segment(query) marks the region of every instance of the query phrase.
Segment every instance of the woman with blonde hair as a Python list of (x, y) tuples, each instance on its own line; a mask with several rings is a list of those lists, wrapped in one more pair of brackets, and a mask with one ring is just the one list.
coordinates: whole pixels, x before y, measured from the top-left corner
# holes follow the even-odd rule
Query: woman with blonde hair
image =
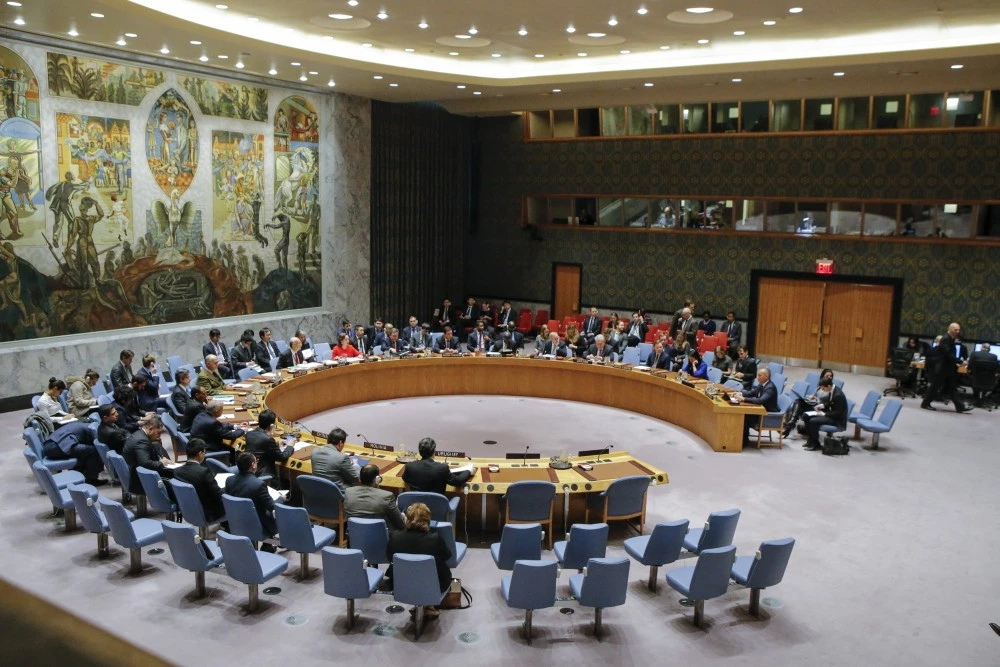
[[(388, 556), (391, 562), (395, 553), (430, 555), (434, 557), (441, 592), (447, 591), (452, 579), (452, 574), (447, 562), (451, 555), (447, 545), (439, 533), (431, 528), (431, 511), (425, 503), (414, 503), (407, 508), (405, 514), (405, 530), (390, 532), (388, 544)], [(425, 618), (436, 618), (439, 613), (436, 607), (428, 607), (425, 611)], [(391, 565), (385, 577), (392, 581), (392, 569)]]
[(579, 357), (586, 353), (587, 347), (584, 339), (580, 334), (577, 325), (572, 324), (567, 327), (565, 341), (572, 357)]

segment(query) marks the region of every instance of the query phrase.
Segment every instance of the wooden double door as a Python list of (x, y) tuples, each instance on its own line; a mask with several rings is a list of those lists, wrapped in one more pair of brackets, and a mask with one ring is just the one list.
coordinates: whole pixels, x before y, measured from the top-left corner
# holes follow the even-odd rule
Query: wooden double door
[(893, 323), (894, 285), (771, 278), (761, 278), (758, 283), (755, 334), (756, 345), (755, 356), (776, 359), (797, 365), (829, 367), (841, 371), (868, 372), (880, 375), (885, 369)]

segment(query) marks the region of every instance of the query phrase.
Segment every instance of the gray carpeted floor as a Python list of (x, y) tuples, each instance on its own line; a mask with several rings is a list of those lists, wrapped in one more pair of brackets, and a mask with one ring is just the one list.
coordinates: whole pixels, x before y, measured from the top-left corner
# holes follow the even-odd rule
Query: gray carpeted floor
[[(591, 634), (592, 612), (569, 602), (535, 614), (536, 639), (530, 647), (519, 636), (522, 613), (506, 608), (499, 593), (499, 575), (477, 530), (472, 530), (469, 555), (456, 572), (475, 598), (471, 610), (444, 612), (415, 643), (406, 615), (389, 615), (387, 595), (357, 602), (361, 619), (353, 634), (344, 633), (345, 603), (324, 595), (318, 555), (312, 559), (314, 577), (299, 584), (294, 554), (277, 596), (262, 596), (263, 611), (250, 617), (243, 612), (247, 590), (219, 571), (208, 574), (211, 597), (193, 601), (193, 575), (174, 567), (167, 553), (143, 556), (148, 569), (138, 577), (127, 577), (128, 554), (112, 543), (112, 558), (95, 558), (96, 538), (82, 531), (66, 536), (32, 481), (21, 454), (20, 413), (0, 415), (8, 443), (0, 452), (1, 575), (177, 663), (215, 665), (381, 661), (386, 664), (429, 665), (456, 658), (484, 665), (554, 661), (564, 664), (648, 664), (662, 657), (679, 664), (860, 665), (997, 665), (1000, 640), (986, 625), (1000, 618), (997, 554), (1000, 550), (994, 515), (1000, 495), (994, 478), (1000, 459), (995, 432), (1000, 416), (980, 410), (961, 416), (944, 407), (937, 414), (918, 410), (918, 402), (908, 398), (894, 431), (881, 439), (884, 451), (870, 452), (855, 445), (849, 457), (834, 458), (804, 451), (797, 436), (784, 448), (718, 455), (689, 433), (646, 417), (576, 403), (481, 397), (435, 398), (353, 407), (306, 420), (311, 427), (325, 429), (336, 424), (377, 441), (414, 446), (420, 437), (432, 434), (443, 448), (490, 456), (531, 446), (546, 455), (613, 444), (668, 470), (672, 483), (650, 489), (648, 531), (656, 521), (686, 517), (699, 526), (710, 511), (734, 507), (743, 509), (735, 542), (741, 554), (752, 554), (761, 540), (791, 536), (797, 540), (784, 583), (763, 593), (762, 619), (747, 615), (748, 591), (735, 591), (706, 604), (706, 628), (693, 628), (690, 611), (663, 582), (655, 595), (643, 586), (648, 570), (632, 562), (628, 603), (605, 612), (606, 639), (598, 643)], [(860, 401), (867, 389), (887, 386), (888, 380), (854, 375), (847, 378), (847, 396)], [(623, 530), (613, 528), (609, 555), (622, 555)], [(805, 369), (788, 369), (789, 381), (803, 378)], [(560, 594), (568, 595), (568, 572), (560, 580)], [(119, 489), (107, 487), (101, 492), (118, 500)], [(577, 610), (572, 616), (559, 613), (559, 606)], [(689, 560), (664, 569), (694, 564)]]

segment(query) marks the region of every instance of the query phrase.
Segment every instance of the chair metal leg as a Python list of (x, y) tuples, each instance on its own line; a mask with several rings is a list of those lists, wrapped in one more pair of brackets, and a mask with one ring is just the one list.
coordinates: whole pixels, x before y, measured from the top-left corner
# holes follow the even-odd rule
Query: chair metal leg
[(696, 600), (694, 604), (694, 625), (700, 628), (702, 625), (704, 606), (704, 600)]
[(421, 605), (417, 605), (415, 613), (415, 639), (419, 639), (422, 632), (424, 621), (424, 607)]
[(600, 641), (603, 635), (602, 614), (602, 608), (595, 608), (595, 624), (594, 629), (595, 633), (595, 637)]
[(145, 495), (136, 495), (136, 517), (143, 517), (147, 516), (147, 499)]
[(109, 552), (109, 538), (108, 533), (97, 533), (97, 549), (99, 557), (106, 557)]
[(201, 598), (205, 596), (206, 592), (206, 576), (204, 571), (195, 571), (196, 595), (197, 598)]
[(137, 574), (141, 572), (142, 564), (141, 558), (142, 554), (141, 548), (130, 549), (130, 565), (129, 574)]
[(248, 584), (249, 595), (248, 612), (253, 613), (257, 611), (259, 607), (259, 588), (257, 584)]
[(65, 525), (64, 532), (68, 533), (75, 532), (77, 527), (76, 522), (76, 512), (75, 508), (70, 508), (65, 510), (64, 511), (64, 517)]
[(753, 588), (751, 591), (750, 598), (749, 613), (754, 616), (759, 616), (759, 609), (760, 593), (761, 589), (757, 588)]
[(860, 428), (856, 423), (852, 440), (859, 440), (860, 438)]
[(308, 578), (309, 570), (309, 553), (300, 553), (300, 567), (298, 576), (298, 580), (301, 581)]
[(654, 565), (650, 565), (650, 573), (648, 585), (648, 589), (652, 592), (657, 592), (657, 584), (658, 566)]
[(525, 616), (525, 620), (523, 626), (523, 633), (526, 640), (529, 645), (532, 641), (532, 610), (528, 609), (530, 610), (526, 610)]
[(355, 622), (355, 599), (347, 599), (347, 613), (348, 617), (347, 622), (347, 627), (349, 631), (354, 628)]
[(207, 525), (203, 526), (198, 526), (198, 535), (200, 539), (204, 541), (208, 538), (208, 526)]

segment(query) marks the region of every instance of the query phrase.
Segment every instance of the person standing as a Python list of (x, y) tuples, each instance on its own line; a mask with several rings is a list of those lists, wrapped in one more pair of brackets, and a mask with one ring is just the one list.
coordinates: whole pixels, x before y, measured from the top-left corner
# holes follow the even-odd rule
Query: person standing
[(971, 409), (961, 401), (958, 391), (958, 380), (959, 368), (967, 358), (968, 354), (966, 349), (960, 341), (961, 326), (957, 323), (951, 323), (945, 335), (941, 337), (940, 343), (929, 351), (927, 360), (928, 364), (934, 363), (937, 367), (933, 373), (930, 384), (920, 407), (926, 410), (936, 411), (932, 404), (941, 394), (950, 399), (954, 404), (956, 413), (963, 414)]

